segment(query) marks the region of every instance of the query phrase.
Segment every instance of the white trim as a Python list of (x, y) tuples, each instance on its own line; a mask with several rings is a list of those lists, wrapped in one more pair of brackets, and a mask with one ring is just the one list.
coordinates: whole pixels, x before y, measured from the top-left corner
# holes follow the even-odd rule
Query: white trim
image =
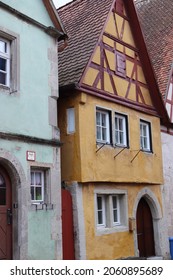
[[(142, 120), (140, 120), (140, 146), (141, 150), (150, 152), (151, 150), (151, 142), (150, 127), (150, 123)], [(145, 128), (145, 133), (144, 131)], [(146, 139), (146, 143), (145, 141)]]
[[(105, 201), (106, 199), (104, 195), (99, 195), (101, 194), (97, 195), (97, 227), (105, 227), (106, 225), (106, 201)], [(101, 198), (101, 207), (99, 210), (98, 207), (98, 198)], [(99, 219), (98, 215), (100, 211), (102, 219), (103, 222), (101, 223), (99, 223)]]
[[(109, 112), (110, 111), (106, 110), (96, 107), (96, 138), (97, 142), (104, 143), (110, 143), (110, 127)], [(101, 123), (97, 123), (97, 114), (101, 115), (99, 116), (100, 120), (98, 121)], [(98, 138), (97, 128), (98, 129), (100, 130), (100, 138)], [(105, 125), (102, 124), (103, 118), (104, 115), (105, 117)], [(104, 135), (103, 131), (105, 130), (105, 135)], [(105, 137), (105, 140), (104, 138)]]
[[(112, 188), (108, 188), (103, 186), (104, 187), (96, 187), (94, 191), (95, 197), (95, 213), (96, 231), (96, 235), (98, 236), (111, 233), (128, 231), (128, 217), (127, 196), (127, 191), (125, 190), (116, 189)], [(105, 225), (98, 225), (97, 218), (98, 220), (97, 214), (98, 216), (97, 207), (97, 197), (99, 196), (104, 197), (105, 203)], [(112, 197), (117, 195), (119, 203), (118, 206), (119, 210), (118, 217), (118, 221), (116, 224), (113, 220), (113, 210)]]
[(5, 83), (1, 83), (1, 85), (8, 86), (9, 88), (10, 82), (10, 42), (1, 37), (0, 36), (0, 41), (5, 43), (6, 45), (6, 51), (4, 52), (0, 51), (0, 57), (6, 61), (6, 67), (5, 71), (1, 70), (0, 71), (1, 73), (5, 74)]
[[(114, 118), (114, 122), (115, 136), (115, 145), (122, 146), (122, 147), (126, 147), (127, 145), (127, 120), (125, 115), (121, 114), (115, 112)], [(123, 135), (123, 139), (122, 140), (124, 141), (121, 141), (120, 133), (124, 134)], [(122, 120), (122, 126), (123, 126), (121, 130), (120, 127), (120, 120)], [(118, 127), (116, 127), (116, 118), (118, 121)], [(118, 135), (118, 141), (116, 141), (116, 132)]]
[[(31, 197), (31, 200), (32, 204), (43, 203), (44, 201), (44, 192), (45, 188), (44, 183), (44, 171), (37, 169), (31, 169), (31, 173), (30, 171), (31, 174), (34, 173), (34, 184), (30, 184), (30, 190), (33, 186), (34, 188), (34, 198), (36, 198), (36, 193), (35, 195), (36, 188), (40, 187), (41, 189), (41, 199), (37, 199), (39, 200), (35, 199), (33, 201)], [(40, 173), (41, 175), (41, 185), (37, 185), (35, 181), (35, 173)]]

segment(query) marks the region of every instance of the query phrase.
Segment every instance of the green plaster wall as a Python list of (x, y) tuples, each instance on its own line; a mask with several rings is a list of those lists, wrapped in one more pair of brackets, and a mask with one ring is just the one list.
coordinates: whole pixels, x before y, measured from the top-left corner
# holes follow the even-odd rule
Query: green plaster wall
[(35, 151), (36, 153), (36, 162), (41, 163), (52, 164), (53, 160), (53, 150), (51, 147), (47, 146), (38, 145), (25, 143), (14, 141), (9, 141), (1, 140), (0, 148), (8, 151), (16, 157), (19, 161), (23, 167), (26, 174), (27, 174), (28, 162), (26, 159), (26, 153), (28, 150), (31, 151)]
[(53, 214), (53, 210), (47, 210), (49, 211), (43, 210), (39, 210), (37, 211), (33, 211), (28, 214), (28, 258), (31, 259), (35, 259), (40, 260), (38, 259), (52, 260), (54, 259), (55, 251), (55, 241), (51, 240), (51, 233), (50, 235), (51, 229), (50, 231), (51, 225), (51, 221)]
[(4, 0), (1, 2), (3, 2), (8, 5), (24, 14), (47, 26), (53, 26), (53, 24), (49, 16), (42, 0)]
[[(0, 109), (1, 113), (0, 123), (1, 131), (11, 132), (49, 139), (52, 137), (52, 129), (48, 121), (48, 98), (51, 94), (51, 88), (49, 81), (51, 70), (51, 64), (48, 58), (48, 49), (53, 46), (56, 48), (54, 43), (54, 39), (47, 35), (46, 33), (39, 29), (22, 21), (6, 11), (1, 10), (0, 23), (0, 27), (4, 25), (7, 30), (11, 30), (19, 35), (18, 46), (19, 52), (19, 61), (18, 65), (20, 78), (20, 88), (17, 93), (11, 94), (1, 93)], [(21, 2), (19, 1), (10, 1), (13, 2)], [(40, 99), (41, 101), (41, 107), (40, 104)]]

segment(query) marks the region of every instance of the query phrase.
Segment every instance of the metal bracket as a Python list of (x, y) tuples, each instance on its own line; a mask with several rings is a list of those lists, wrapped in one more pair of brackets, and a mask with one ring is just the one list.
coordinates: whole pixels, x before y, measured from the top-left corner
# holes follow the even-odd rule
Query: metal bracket
[(114, 157), (114, 159), (126, 149), (128, 148), (126, 147), (122, 148)]
[(138, 151), (131, 161), (130, 160), (131, 164), (139, 154), (141, 151), (142, 150), (138, 150)]
[(108, 142), (104, 143), (96, 150), (96, 153), (100, 150), (106, 145), (109, 143), (106, 143)]

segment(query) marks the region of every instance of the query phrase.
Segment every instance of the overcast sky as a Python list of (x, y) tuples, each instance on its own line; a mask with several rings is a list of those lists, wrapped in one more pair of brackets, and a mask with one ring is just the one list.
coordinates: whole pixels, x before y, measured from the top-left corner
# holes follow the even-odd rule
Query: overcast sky
[(64, 5), (69, 2), (71, 2), (71, 0), (53, 0), (55, 7), (58, 8)]

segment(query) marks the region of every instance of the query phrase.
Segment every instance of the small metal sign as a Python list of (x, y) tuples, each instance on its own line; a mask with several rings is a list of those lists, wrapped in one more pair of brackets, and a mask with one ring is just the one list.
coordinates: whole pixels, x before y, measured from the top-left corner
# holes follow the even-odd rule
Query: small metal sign
[(36, 159), (36, 153), (33, 151), (27, 151), (26, 153), (26, 157), (27, 161), (35, 161)]

